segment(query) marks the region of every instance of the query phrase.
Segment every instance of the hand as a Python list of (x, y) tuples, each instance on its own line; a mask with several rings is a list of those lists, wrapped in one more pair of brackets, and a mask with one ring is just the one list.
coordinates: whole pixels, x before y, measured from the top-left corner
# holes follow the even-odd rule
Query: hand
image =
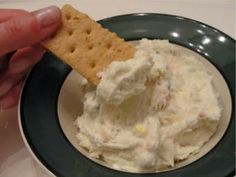
[[(23, 10), (0, 10), (0, 109), (5, 109), (10, 108), (17, 105), (18, 99), (24, 78), (30, 68), (39, 61), (42, 56), (43, 56), (44, 50), (39, 43), (44, 39), (49, 36), (58, 28), (60, 24), (61, 18), (60, 10), (55, 6), (51, 6), (37, 11), (32, 12), (28, 12)], [(13, 52), (9, 58), (9, 52)]]

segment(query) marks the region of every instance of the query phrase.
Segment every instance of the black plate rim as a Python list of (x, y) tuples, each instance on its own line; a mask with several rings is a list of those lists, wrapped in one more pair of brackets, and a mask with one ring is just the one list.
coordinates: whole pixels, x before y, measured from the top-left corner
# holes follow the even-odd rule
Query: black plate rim
[(225, 36), (230, 39), (235, 43), (236, 41), (234, 38), (222, 31), (212, 26), (200, 21), (190, 18), (182, 16), (170, 14), (160, 13), (141, 12), (137, 12), (139, 13), (131, 13), (120, 15), (116, 15), (105, 18), (97, 21), (97, 22), (106, 21), (112, 20), (117, 18), (129, 16), (144, 16), (155, 15), (166, 16), (176, 18), (181, 18), (181, 19), (190, 21), (195, 22), (199, 24), (205, 25), (205, 26), (217, 31), (220, 33), (221, 33)]

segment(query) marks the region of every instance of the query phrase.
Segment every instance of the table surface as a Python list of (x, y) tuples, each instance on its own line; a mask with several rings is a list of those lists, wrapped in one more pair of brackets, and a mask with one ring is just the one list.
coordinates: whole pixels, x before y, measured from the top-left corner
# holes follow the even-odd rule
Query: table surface
[[(148, 12), (170, 14), (182, 16), (201, 21), (222, 31), (235, 39), (235, 0), (158, 0), (120, 0), (118, 1), (104, 0), (50, 0), (32, 1), (12, 0), (2, 1), (0, 0), (0, 9), (5, 8), (24, 9), (32, 11), (36, 9), (50, 5), (56, 5), (61, 7), (64, 4), (71, 4), (96, 20), (118, 15), (140, 12)], [(20, 134), (17, 119), (17, 107), (9, 110), (0, 110), (0, 177), (48, 177), (49, 175), (37, 164), (28, 151), (24, 144)]]

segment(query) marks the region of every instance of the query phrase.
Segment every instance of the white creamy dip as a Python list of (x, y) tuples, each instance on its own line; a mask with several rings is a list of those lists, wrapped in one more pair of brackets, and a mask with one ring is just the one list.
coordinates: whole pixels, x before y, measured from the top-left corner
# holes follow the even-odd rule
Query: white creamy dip
[(112, 62), (105, 71), (101, 74), (102, 78), (101, 81), (95, 90), (86, 91), (84, 98), (84, 111), (82, 115), (77, 118), (76, 123), (78, 130), (77, 136), (80, 146), (86, 149), (91, 157), (101, 159), (114, 168), (129, 171), (161, 170), (168, 167), (173, 167), (176, 162), (187, 158), (192, 154), (199, 152), (199, 150), (210, 138), (216, 130), (221, 114), (221, 107), (219, 103), (218, 96), (212, 84), (212, 76), (207, 73), (202, 63), (192, 56), (183, 54), (179, 48), (165, 40), (151, 40), (143, 39), (137, 47), (137, 51), (133, 59), (122, 62)]

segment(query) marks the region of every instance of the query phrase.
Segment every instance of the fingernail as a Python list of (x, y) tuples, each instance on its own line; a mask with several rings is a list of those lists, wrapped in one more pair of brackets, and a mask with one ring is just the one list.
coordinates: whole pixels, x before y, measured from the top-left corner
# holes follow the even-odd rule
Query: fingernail
[(50, 6), (33, 12), (33, 13), (35, 16), (38, 22), (41, 26), (42, 27), (48, 27), (59, 22), (61, 19), (61, 13), (59, 8), (55, 6)]

